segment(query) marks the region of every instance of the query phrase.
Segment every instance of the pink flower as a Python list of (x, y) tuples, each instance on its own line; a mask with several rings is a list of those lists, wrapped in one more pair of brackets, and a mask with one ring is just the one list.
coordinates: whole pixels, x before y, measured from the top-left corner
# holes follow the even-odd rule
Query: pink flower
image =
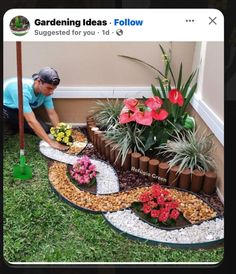
[(135, 115), (135, 119), (138, 124), (147, 125), (145, 126), (150, 126), (152, 123), (152, 116), (151, 112), (146, 111), (142, 112), (140, 111), (136, 111), (134, 115)]
[(125, 113), (121, 113), (119, 117), (119, 123), (122, 124), (128, 123), (132, 121), (136, 121), (135, 120), (134, 114), (133, 114), (129, 112), (123, 112)]
[(152, 110), (151, 115), (152, 113), (152, 118), (159, 121), (165, 120), (168, 116), (168, 112), (164, 109), (161, 109), (157, 110)]
[(145, 105), (149, 107), (150, 109), (154, 110), (154, 111), (158, 109), (162, 106), (163, 102), (158, 96), (154, 96), (154, 97), (149, 98), (145, 101)]
[(134, 98), (129, 98), (124, 100), (124, 105), (130, 110), (134, 112), (138, 110), (137, 106), (138, 104), (138, 100)]
[(169, 98), (170, 102), (174, 104), (178, 104), (179, 106), (183, 106), (184, 100), (182, 93), (176, 89), (173, 89), (169, 91)]

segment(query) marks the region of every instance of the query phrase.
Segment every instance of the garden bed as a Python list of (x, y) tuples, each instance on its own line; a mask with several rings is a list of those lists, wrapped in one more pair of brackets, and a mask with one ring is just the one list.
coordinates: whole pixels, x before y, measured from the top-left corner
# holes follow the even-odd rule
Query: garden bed
[[(164, 243), (180, 247), (189, 246), (206, 246), (219, 243), (223, 241), (223, 233), (224, 229), (223, 214), (224, 210), (223, 206), (215, 192), (210, 195), (206, 195), (202, 191), (197, 195), (188, 191), (181, 190), (177, 187), (161, 186), (172, 190), (172, 196), (178, 197), (182, 202), (182, 211), (187, 219), (188, 224), (181, 228), (177, 226), (163, 234), (163, 228), (156, 227), (146, 222), (132, 210), (132, 203), (138, 201), (140, 194), (149, 189), (155, 183), (144, 176), (129, 170), (124, 170), (117, 168), (116, 163), (110, 164), (108, 160), (90, 143), (80, 152), (80, 156), (85, 155), (91, 158), (93, 163), (101, 167), (99, 169), (100, 173), (108, 172), (113, 172), (113, 176), (109, 173), (97, 180), (97, 195), (90, 193), (84, 189), (80, 189), (73, 183), (68, 175), (68, 165), (72, 165), (78, 158), (78, 156), (59, 151), (40, 143), (40, 151), (47, 157), (58, 162), (51, 162), (49, 168), (49, 178), (53, 191), (65, 201), (74, 207), (94, 213), (104, 213), (104, 217), (110, 225), (119, 231), (125, 232), (129, 237), (133, 237), (140, 240), (145, 239), (151, 243)], [(192, 219), (190, 215), (194, 215), (193, 212), (197, 215), (202, 216), (207, 212), (204, 217)], [(197, 230), (200, 234), (194, 239)], [(176, 231), (181, 231), (178, 237)], [(216, 230), (213, 236), (214, 226)], [(131, 225), (134, 221), (135, 226)]]
[(91, 141), (97, 150), (104, 159), (108, 160), (111, 164), (115, 164), (117, 169), (125, 171), (130, 170), (139, 175), (143, 177), (147, 177), (149, 181), (153, 182), (157, 182), (162, 185), (167, 185), (181, 188), (182, 189), (190, 190), (197, 193), (202, 192), (208, 195), (210, 195), (214, 193), (216, 189), (216, 183), (217, 177), (216, 173), (212, 171), (204, 172), (199, 170), (195, 170), (191, 173), (189, 169), (185, 169), (184, 171), (179, 174), (177, 173), (178, 167), (175, 166), (171, 168), (167, 162), (160, 160), (162, 159), (153, 158), (143, 155), (140, 153), (129, 151), (122, 165), (121, 157), (119, 157), (120, 150), (118, 145), (112, 142), (109, 138), (104, 135), (104, 132), (100, 131), (98, 126), (96, 124), (94, 118), (91, 116), (87, 118), (87, 125), (88, 137)]

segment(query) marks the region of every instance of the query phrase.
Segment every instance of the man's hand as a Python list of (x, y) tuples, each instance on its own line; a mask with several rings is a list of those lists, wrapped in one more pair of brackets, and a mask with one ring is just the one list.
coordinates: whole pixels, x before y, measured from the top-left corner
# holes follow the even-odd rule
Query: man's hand
[(63, 145), (53, 140), (49, 143), (50, 145), (50, 146), (56, 149), (63, 151), (65, 151), (69, 149), (69, 147), (65, 145)]

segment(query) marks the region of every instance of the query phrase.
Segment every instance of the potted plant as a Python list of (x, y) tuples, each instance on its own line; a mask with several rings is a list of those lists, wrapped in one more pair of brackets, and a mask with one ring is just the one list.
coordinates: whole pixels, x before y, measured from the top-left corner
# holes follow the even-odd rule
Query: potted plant
[(58, 142), (65, 145), (69, 146), (69, 148), (66, 152), (66, 153), (71, 154), (77, 154), (79, 153), (86, 147), (87, 143), (87, 139), (84, 134), (77, 129), (72, 127), (71, 125), (63, 122), (60, 122), (56, 127), (52, 127), (50, 128), (50, 132), (53, 138)]
[(77, 160), (69, 170), (70, 175), (75, 182), (80, 186), (85, 187), (89, 187), (93, 186), (96, 182), (96, 176), (98, 172), (96, 171), (96, 167), (95, 165), (91, 163), (91, 161), (89, 157), (85, 155), (85, 156), (82, 157), (77, 159)]
[(61, 122), (56, 127), (52, 127), (50, 128), (50, 132), (56, 141), (62, 144), (64, 144), (70, 146), (71, 146), (73, 141), (72, 134), (72, 126), (68, 124)]
[(152, 186), (150, 191), (147, 191), (141, 194), (139, 198), (139, 201), (132, 204), (132, 207), (135, 213), (142, 219), (150, 224), (155, 226), (160, 227), (167, 229), (173, 229), (182, 227), (190, 223), (183, 217), (182, 213), (178, 210), (179, 201), (175, 200), (170, 194), (170, 193), (167, 189), (163, 188), (158, 184)]

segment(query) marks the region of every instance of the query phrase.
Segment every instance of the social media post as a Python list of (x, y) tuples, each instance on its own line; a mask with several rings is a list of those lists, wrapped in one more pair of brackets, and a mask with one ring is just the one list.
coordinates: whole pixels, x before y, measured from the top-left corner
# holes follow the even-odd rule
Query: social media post
[(222, 262), (224, 254), (224, 37), (223, 15), (217, 10), (163, 10), (125, 9), (121, 10), (51, 9), (11, 9), (4, 16), (4, 40), (3, 44), (4, 66), (3, 106), (4, 126), (4, 205), (3, 209), (4, 219), (4, 260), (11, 265), (38, 265), (47, 264), (89, 266), (184, 264), (213, 265)]

